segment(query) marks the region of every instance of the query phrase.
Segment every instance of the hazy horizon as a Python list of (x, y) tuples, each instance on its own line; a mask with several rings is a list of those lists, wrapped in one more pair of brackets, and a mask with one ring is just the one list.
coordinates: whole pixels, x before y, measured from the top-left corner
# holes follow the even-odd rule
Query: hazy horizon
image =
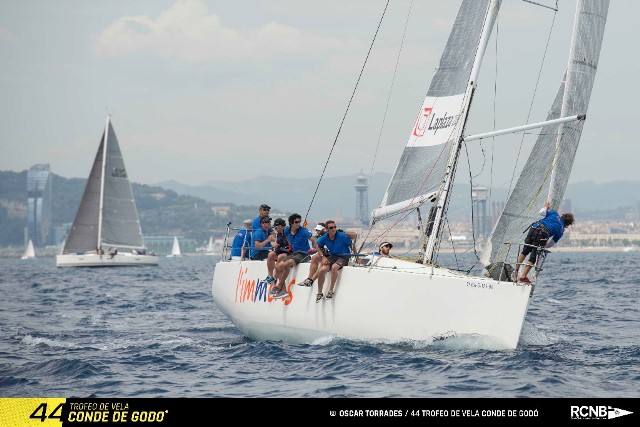
[[(5, 60), (0, 76), (2, 118), (0, 170), (22, 171), (38, 163), (49, 163), (53, 173), (66, 177), (87, 177), (109, 112), (133, 183), (152, 184), (170, 180), (196, 186), (211, 180), (237, 182), (263, 175), (314, 178), (321, 175), (385, 6), (384, 0), (305, 2), (290, 0), (248, 0), (240, 3), (211, 0), (152, 0), (95, 2), (4, 0), (0, 6), (0, 53)], [(326, 177), (394, 171), (438, 61), (460, 2), (408, 1), (390, 2), (326, 171)], [(561, 1), (558, 12), (528, 3), (505, 0), (484, 60), (467, 135), (543, 120), (560, 83), (566, 64), (575, 4)], [(627, 46), (640, 35), (635, 19), (640, 3), (628, 0), (611, 1), (598, 72), (570, 183), (640, 180), (640, 170), (636, 165), (640, 150), (631, 128), (636, 112), (638, 61)], [(520, 136), (471, 143), (463, 152), (456, 180), (463, 183), (473, 176), (476, 184), (507, 187), (515, 175), (513, 155), (520, 150)], [(524, 142), (517, 166), (523, 165), (530, 142)], [(467, 148), (475, 163), (467, 170)], [(549, 50), (544, 50), (551, 31)]]

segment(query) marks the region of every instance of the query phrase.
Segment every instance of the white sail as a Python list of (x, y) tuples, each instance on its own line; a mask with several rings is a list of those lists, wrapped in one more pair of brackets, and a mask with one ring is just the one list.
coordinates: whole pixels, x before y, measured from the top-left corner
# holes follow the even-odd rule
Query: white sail
[(223, 248), (224, 244), (222, 239), (215, 239), (211, 236), (208, 243), (205, 253), (205, 255), (209, 255), (220, 256), (222, 253)]
[[(501, 1), (463, 0), (431, 85), (380, 207), (374, 211), (374, 219), (413, 209), (426, 202), (435, 202), (429, 219), (432, 225), (424, 255), (418, 262), (390, 257), (381, 257), (375, 265), (364, 266), (354, 262), (341, 268), (333, 299), (316, 299), (317, 286), (297, 286), (309, 276), (309, 263), (301, 263), (292, 270), (285, 284), (287, 292), (286, 298), (273, 299), (268, 292), (273, 285), (266, 281), (267, 266), (265, 261), (221, 260), (216, 266), (212, 282), (212, 295), (217, 306), (246, 335), (254, 339), (285, 340), (295, 342), (308, 342), (321, 337), (336, 336), (359, 340), (379, 341), (434, 340), (463, 335), (483, 338), (482, 347), (513, 349), (517, 346), (529, 305), (534, 294), (536, 276), (532, 283), (513, 283), (509, 277), (457, 272), (435, 264), (463, 136), (478, 78), (483, 53)], [(571, 55), (578, 62), (587, 58), (586, 62), (569, 71), (549, 118), (585, 114), (598, 58), (579, 41), (585, 36), (600, 39), (592, 44), (598, 48), (602, 40), (608, 1), (588, 0), (589, 6), (580, 6), (576, 22), (578, 36)], [(551, 169), (542, 172), (554, 188), (556, 196), (563, 194), (582, 126), (582, 121), (552, 122), (553, 130), (563, 129), (560, 140), (553, 134), (550, 145), (557, 154), (551, 162), (557, 168), (553, 179)], [(587, 84), (585, 92), (567, 96), (565, 87), (577, 87)], [(512, 223), (508, 215), (503, 215), (505, 223)], [(571, 82), (572, 76), (583, 81)], [(573, 142), (566, 143), (568, 133)], [(328, 289), (329, 273), (324, 286)]]
[[(551, 202), (551, 206), (557, 209), (562, 201), (582, 132), (584, 121), (580, 120), (546, 127), (542, 129), (515, 186), (508, 199), (490, 238), (482, 251), (481, 260), (484, 266), (495, 265), (505, 260), (509, 246), (503, 243), (521, 241), (526, 227), (539, 218), (538, 211), (548, 198)], [(609, 4), (609, 0), (595, 1), (578, 1), (567, 70), (547, 117), (548, 120), (577, 114), (584, 115), (587, 111), (598, 65)], [(518, 252), (511, 250), (506, 262), (514, 263)]]
[(32, 240), (30, 239), (21, 258), (22, 259), (32, 259), (36, 257), (35, 252), (34, 246)]
[[(120, 147), (109, 116), (106, 124), (79, 207), (61, 253), (56, 259), (58, 267), (71, 266), (155, 265), (158, 261), (157, 257), (146, 254), (138, 213)], [(97, 255), (89, 258), (88, 255)]]
[(179, 257), (181, 256), (181, 252), (180, 245), (178, 239), (174, 236), (171, 253), (166, 256), (169, 257)]

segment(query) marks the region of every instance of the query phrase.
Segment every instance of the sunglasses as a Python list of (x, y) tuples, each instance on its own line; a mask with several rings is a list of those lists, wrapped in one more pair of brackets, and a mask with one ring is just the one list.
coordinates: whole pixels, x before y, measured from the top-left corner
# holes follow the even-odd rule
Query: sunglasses
[(336, 226), (332, 226), (334, 227), (328, 227), (329, 230), (336, 229)]
[(300, 221), (302, 220), (297, 220), (293, 222), (297, 224), (302, 222)]

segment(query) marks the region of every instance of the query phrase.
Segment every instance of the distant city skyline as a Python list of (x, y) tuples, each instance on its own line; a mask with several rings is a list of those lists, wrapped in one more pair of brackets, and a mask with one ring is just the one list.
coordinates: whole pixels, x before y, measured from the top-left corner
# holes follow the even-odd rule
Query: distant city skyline
[[(131, 181), (150, 185), (169, 180), (197, 186), (211, 180), (239, 181), (262, 176), (310, 178), (321, 176), (385, 5), (385, 0), (303, 2), (296, 0), (249, 0), (237, 3), (217, 0), (113, 0), (109, 2), (60, 0), (53, 2), (5, 0), (0, 6), (0, 54), (4, 59), (0, 79), (2, 125), (0, 129), (0, 170), (23, 171), (38, 163), (50, 164), (51, 172), (67, 178), (87, 178), (107, 113), (111, 113)], [(460, 2), (408, 1), (390, 2), (325, 174), (330, 177), (359, 173), (393, 172), (438, 61)], [(574, 2), (559, 2), (559, 13), (527, 2), (502, 1), (502, 10), (510, 19), (499, 20), (490, 41), (474, 105), (475, 110), (467, 135), (543, 120), (560, 82), (566, 61)], [(569, 182), (640, 180), (640, 148), (633, 129), (640, 90), (634, 81), (640, 70), (638, 59), (629, 52), (640, 31), (635, 21), (640, 3), (629, 0), (611, 1), (600, 62), (581, 143)], [(508, 187), (515, 164), (506, 156), (519, 151), (520, 137), (470, 143), (467, 150), (480, 161), (468, 171), (466, 158), (461, 159), (457, 181), (468, 182), (470, 174), (478, 185)], [(551, 43), (545, 55), (546, 38), (532, 33), (540, 29), (564, 40), (561, 44)], [(515, 33), (516, 29), (526, 29), (524, 37)]]

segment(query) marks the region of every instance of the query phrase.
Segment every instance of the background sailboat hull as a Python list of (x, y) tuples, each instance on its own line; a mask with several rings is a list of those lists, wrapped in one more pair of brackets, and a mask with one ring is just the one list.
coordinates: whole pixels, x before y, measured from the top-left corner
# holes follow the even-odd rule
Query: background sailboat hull
[[(317, 280), (313, 287), (304, 287), (296, 285), (307, 277), (309, 264), (303, 263), (292, 269), (287, 285), (289, 299), (272, 300), (268, 295), (269, 288), (264, 279), (267, 274), (266, 261), (238, 261), (220, 262), (216, 265), (212, 286), (212, 295), (216, 304), (245, 335), (256, 340), (282, 340), (292, 342), (310, 342), (320, 337), (335, 336), (358, 340), (399, 342), (410, 340), (430, 340), (453, 336), (474, 335), (485, 337), (492, 348), (516, 349), (530, 299), (531, 287), (508, 282), (498, 282), (491, 279), (466, 276), (445, 269), (428, 267), (407, 261), (384, 259), (381, 268), (353, 266), (342, 268), (334, 298), (316, 303)], [(325, 295), (328, 289), (330, 273), (324, 286)]]
[(62, 254), (56, 256), (56, 267), (99, 267), (122, 266), (153, 266), (158, 265), (159, 259), (157, 256), (149, 255), (136, 255), (127, 253), (119, 254), (112, 257), (108, 254), (101, 255), (93, 254)]

